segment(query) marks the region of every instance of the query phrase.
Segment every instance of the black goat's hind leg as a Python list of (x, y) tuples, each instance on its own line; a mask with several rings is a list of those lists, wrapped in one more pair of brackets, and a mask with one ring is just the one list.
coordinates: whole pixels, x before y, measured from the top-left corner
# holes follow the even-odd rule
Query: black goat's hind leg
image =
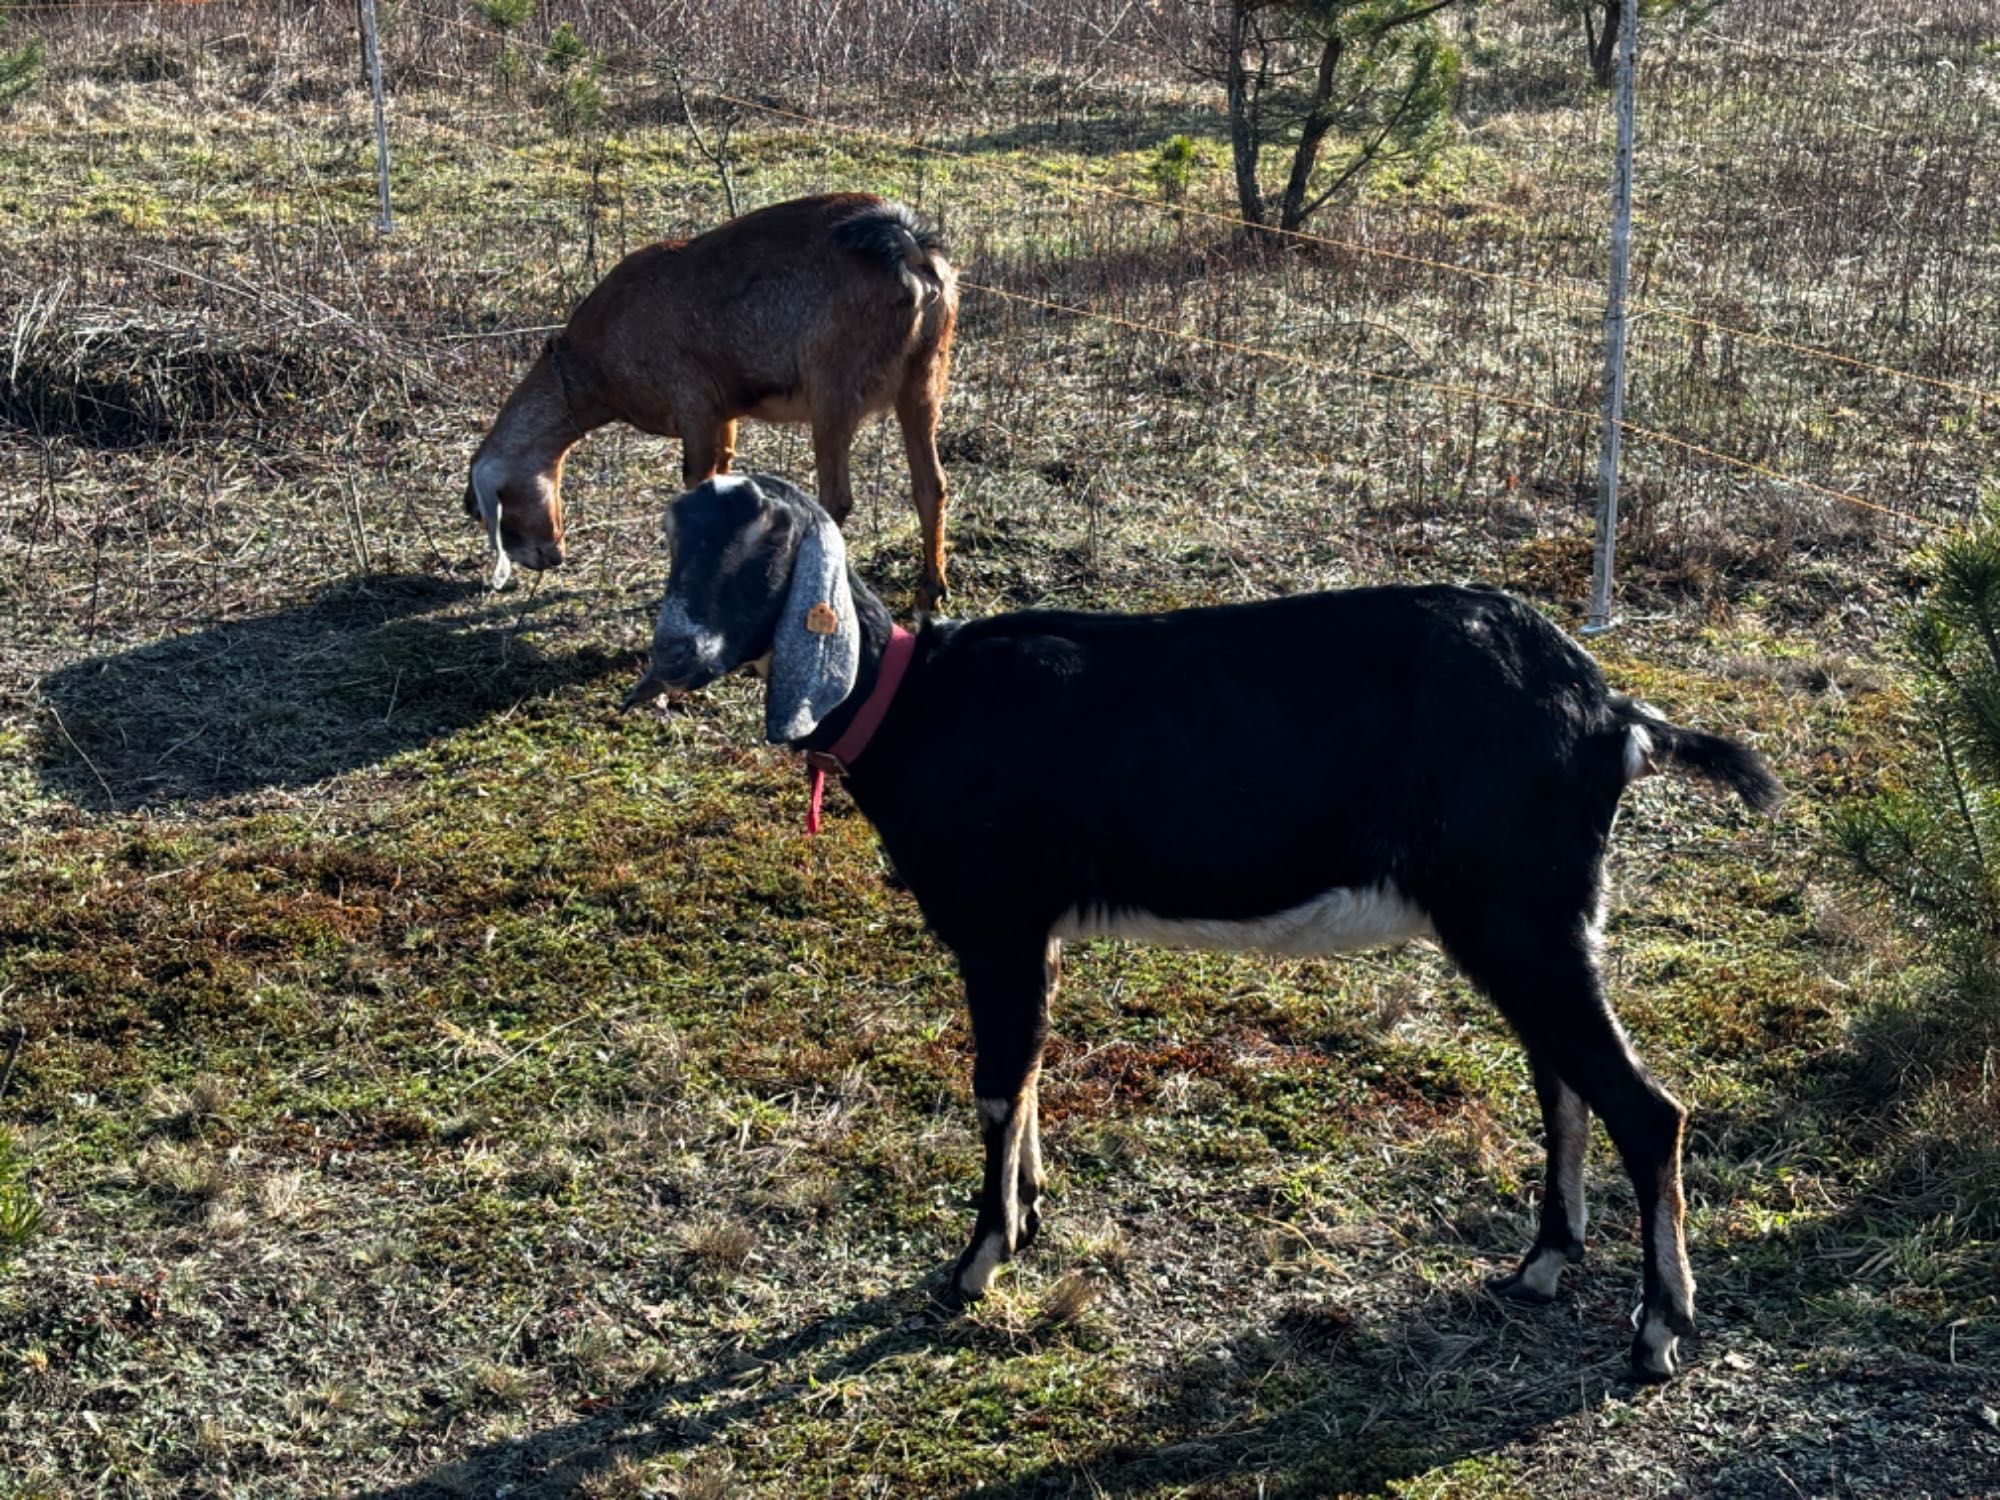
[[(1039, 1124), (1039, 1062), (1031, 1070), (1021, 1096), (1022, 1142), (1017, 1174), (1020, 1225), (1014, 1249), (1017, 1253), (1031, 1245), (1038, 1235), (1041, 1221), (1040, 1202), (1046, 1180), (1041, 1156)], [(1060, 939), (1049, 938), (1044, 957), (1043, 1025), (1053, 1004), (1060, 981), (1061, 961)]]
[(1555, 1035), (1542, 1038), (1561, 1077), (1602, 1118), (1631, 1179), (1640, 1210), (1644, 1261), (1644, 1286), (1631, 1353), (1634, 1374), (1644, 1381), (1666, 1381), (1676, 1372), (1676, 1338), (1694, 1332), (1694, 1282), (1684, 1248), (1680, 1155), (1685, 1113), (1678, 1101), (1657, 1083), (1637, 1059), (1597, 989), (1596, 975), (1584, 960), (1590, 1004), (1565, 1007)]
[(1494, 1293), (1525, 1302), (1546, 1303), (1554, 1299), (1563, 1267), (1582, 1260), (1587, 1212), (1583, 1192), (1582, 1167), (1588, 1143), (1590, 1112), (1580, 1096), (1564, 1083), (1544, 1057), (1531, 1056), (1532, 1074), (1542, 1111), (1547, 1149), (1547, 1164), (1537, 1237), (1518, 1269), (1489, 1283)]
[(980, 1203), (971, 1241), (953, 1271), (952, 1290), (959, 1299), (972, 1300), (984, 1295), (996, 1270), (1031, 1238), (1040, 1221), (1031, 1198), (1025, 1215), (1022, 1204), (1024, 1181), (1039, 1195), (1037, 1076), (1047, 1030), (1048, 996), (1053, 984), (1052, 945), (1039, 941), (986, 945), (958, 952), (975, 1037), (974, 1091), (984, 1150), (984, 1175)]
[[(1684, 1110), (1638, 1062), (1607, 1003), (1582, 924), (1537, 932), (1538, 923), (1502, 920), (1503, 914), (1491, 912), (1473, 933), (1440, 931), (1446, 946), (1512, 1022), (1539, 1069), (1547, 1068), (1603, 1121), (1632, 1181), (1640, 1209), (1644, 1257), (1644, 1288), (1630, 1355), (1636, 1377), (1661, 1382), (1676, 1373), (1676, 1336), (1693, 1333), (1694, 1283), (1683, 1245), (1680, 1161)], [(1570, 1133), (1566, 1125), (1559, 1130), (1567, 1149)], [(1552, 1143), (1552, 1169), (1561, 1168)], [(1579, 1121), (1577, 1151), (1584, 1133)]]
[(1640, 1069), (1640, 1077), (1647, 1090), (1643, 1101), (1635, 1101), (1636, 1124), (1659, 1149), (1623, 1155), (1636, 1184), (1649, 1183), (1651, 1191), (1639, 1188), (1645, 1255), (1645, 1293), (1635, 1316), (1636, 1331), (1631, 1351), (1634, 1374), (1646, 1381), (1664, 1381), (1677, 1373), (1677, 1336), (1694, 1334), (1694, 1279), (1685, 1249), (1684, 1210), (1680, 1163), (1685, 1116), (1683, 1106)]

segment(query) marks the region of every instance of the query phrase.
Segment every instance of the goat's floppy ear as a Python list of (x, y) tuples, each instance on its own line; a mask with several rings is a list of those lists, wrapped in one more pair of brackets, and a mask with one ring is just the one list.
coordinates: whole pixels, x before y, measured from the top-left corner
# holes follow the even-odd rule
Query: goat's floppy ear
[(860, 659), (860, 627), (848, 579), (844, 543), (832, 519), (816, 506), (808, 506), (809, 526), (797, 548), (786, 602), (776, 629), (770, 665), (766, 711), (766, 735), (771, 743), (786, 743), (805, 737), (854, 690)]

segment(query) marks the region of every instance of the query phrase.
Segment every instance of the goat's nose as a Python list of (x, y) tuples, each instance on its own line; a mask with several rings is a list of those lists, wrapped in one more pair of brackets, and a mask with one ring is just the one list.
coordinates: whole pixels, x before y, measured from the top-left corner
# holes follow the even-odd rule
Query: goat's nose
[(673, 639), (655, 642), (649, 674), (672, 682), (681, 682), (691, 677), (696, 667), (696, 653), (692, 643), (684, 639)]
[(554, 541), (530, 540), (517, 531), (503, 524), (499, 533), (500, 545), (516, 563), (534, 570), (542, 570), (561, 566), (566, 558), (561, 543)]

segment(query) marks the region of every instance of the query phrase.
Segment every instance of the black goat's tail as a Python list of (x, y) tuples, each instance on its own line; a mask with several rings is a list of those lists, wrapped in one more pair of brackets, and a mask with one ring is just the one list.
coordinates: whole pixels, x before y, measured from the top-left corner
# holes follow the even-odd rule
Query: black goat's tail
[(898, 202), (883, 202), (865, 207), (836, 225), (832, 235), (838, 248), (872, 259), (899, 275), (922, 302), (927, 302), (955, 286), (955, 274), (946, 258), (943, 235), (919, 214)]
[(1756, 751), (1734, 739), (1674, 725), (1628, 698), (1616, 700), (1616, 713), (1626, 729), (1626, 764), (1628, 781), (1671, 767), (1688, 773), (1735, 792), (1753, 809), (1765, 813), (1781, 804), (1785, 789)]

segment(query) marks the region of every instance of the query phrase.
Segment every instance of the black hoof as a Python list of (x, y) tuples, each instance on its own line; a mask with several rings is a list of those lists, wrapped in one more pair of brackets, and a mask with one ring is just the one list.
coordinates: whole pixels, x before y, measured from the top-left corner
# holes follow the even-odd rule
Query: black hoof
[[(998, 1236), (990, 1234), (977, 1235), (955, 1264), (950, 1279), (950, 1286), (963, 1307), (982, 1300), (994, 1274), (1013, 1257), (1013, 1251), (1001, 1249), (990, 1255), (983, 1253), (994, 1250)], [(977, 1287), (968, 1284), (976, 1279)]]
[(957, 1315), (978, 1299), (967, 1295), (960, 1287), (958, 1269), (955, 1265), (943, 1282), (930, 1290), (930, 1300), (932, 1308), (938, 1315), (947, 1317)]
[(1635, 1339), (1630, 1351), (1628, 1376), (1633, 1382), (1644, 1385), (1661, 1385), (1672, 1381), (1678, 1372), (1678, 1362), (1673, 1352), (1657, 1353), (1645, 1346), (1642, 1340)]
[(1661, 1310), (1645, 1310), (1640, 1313), (1637, 1329), (1629, 1351), (1631, 1378), (1643, 1384), (1661, 1384), (1673, 1379), (1680, 1369), (1679, 1338), (1693, 1332), (1692, 1317), (1686, 1313)]

